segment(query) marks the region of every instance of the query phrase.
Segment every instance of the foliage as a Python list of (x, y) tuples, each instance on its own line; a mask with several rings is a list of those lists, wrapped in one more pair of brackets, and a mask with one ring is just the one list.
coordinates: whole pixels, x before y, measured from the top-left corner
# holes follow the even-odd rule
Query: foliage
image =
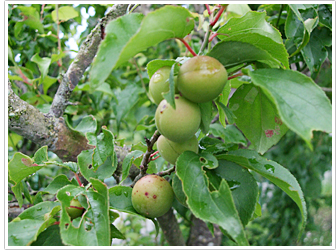
[[(12, 132), (8, 132), (9, 142), (8, 185), (13, 195), (9, 200), (16, 200), (20, 207), (29, 204), (29, 208), (8, 223), (8, 244), (13, 246), (32, 245), (111, 245), (120, 239), (131, 245), (156, 245), (158, 239), (153, 232), (146, 238), (139, 239), (139, 221), (147, 219), (136, 212), (131, 201), (133, 181), (129, 177), (131, 166), (144, 170), (144, 162), (148, 165), (147, 172), (166, 176), (172, 184), (176, 198), (173, 204), (185, 236), (190, 228), (190, 213), (207, 222), (210, 229), (218, 224), (224, 235), (223, 245), (283, 245), (307, 244), (308, 232), (316, 231), (313, 216), (321, 204), (325, 208), (331, 208), (330, 194), (322, 194), (322, 177), (331, 167), (331, 135), (332, 130), (331, 97), (322, 88), (331, 88), (331, 62), (332, 6), (328, 4), (267, 4), (261, 5), (231, 4), (227, 5), (212, 5), (202, 13), (196, 13), (196, 5), (175, 6), (167, 5), (151, 5), (148, 15), (132, 11), (110, 22), (105, 29), (105, 37), (92, 64), (73, 91), (69, 102), (75, 104), (67, 107), (64, 117), (71, 130), (86, 137), (93, 149), (85, 150), (78, 155), (77, 162), (63, 162), (45, 147), (40, 147)], [(104, 4), (90, 5), (84, 4), (74, 5), (37, 4), (25, 5), (9, 4), (8, 9), (8, 77), (13, 83), (13, 89), (21, 98), (46, 114), (49, 110), (60, 80), (75, 57), (69, 50), (69, 41), (75, 37), (79, 46), (111, 6)], [(154, 117), (156, 106), (148, 97), (148, 82), (155, 71), (164, 66), (171, 67), (168, 92), (162, 95), (174, 108), (175, 80), (179, 67), (194, 54), (208, 55), (218, 60), (227, 69), (229, 80), (222, 92), (213, 102), (199, 104), (201, 112), (201, 126), (197, 134), (201, 151), (197, 154), (188, 150), (179, 156), (173, 169), (162, 159), (146, 161), (146, 153), (151, 153), (142, 138), (151, 138), (156, 130)], [(65, 210), (76, 197), (85, 209), (83, 216), (72, 220)], [(117, 146), (126, 146), (130, 151), (124, 159), (118, 174)], [(123, 225), (115, 222), (120, 213), (129, 213)], [(89, 184), (81, 185), (77, 175), (82, 175)], [(83, 32), (78, 35), (78, 26), (87, 22)], [(157, 219), (153, 219), (156, 235), (159, 231)]]

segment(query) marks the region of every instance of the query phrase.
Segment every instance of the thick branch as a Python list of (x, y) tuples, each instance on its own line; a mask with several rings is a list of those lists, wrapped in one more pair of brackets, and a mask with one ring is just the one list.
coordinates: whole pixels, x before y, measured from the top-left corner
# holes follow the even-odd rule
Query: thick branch
[(191, 220), (191, 225), (189, 237), (187, 244), (189, 246), (220, 246), (222, 238), (222, 234), (218, 226), (214, 224), (214, 235), (213, 237), (205, 222), (199, 219), (192, 215)]
[(65, 74), (64, 74), (57, 92), (54, 97), (49, 114), (50, 116), (54, 116), (58, 118), (62, 116), (66, 108), (69, 103), (70, 96), (73, 90), (76, 86), (87, 68), (92, 62), (97, 52), (100, 43), (102, 39), (102, 29), (106, 26), (108, 22), (116, 18), (125, 14), (127, 9), (127, 5), (117, 5), (119, 4), (113, 6), (111, 10), (96, 26), (87, 37), (81, 46), (77, 55), (73, 61)]
[(49, 150), (55, 153), (64, 161), (77, 161), (77, 155), (83, 150), (91, 148), (93, 147), (87, 144), (87, 140), (84, 136), (69, 129), (62, 118), (57, 118), (41, 112), (33, 106), (22, 100), (13, 92), (10, 81), (8, 84), (8, 123), (9, 129), (41, 146), (48, 146)]
[(185, 243), (180, 229), (172, 208), (163, 216), (157, 218), (158, 221), (163, 231), (165, 238), (168, 242), (170, 246), (185, 246)]

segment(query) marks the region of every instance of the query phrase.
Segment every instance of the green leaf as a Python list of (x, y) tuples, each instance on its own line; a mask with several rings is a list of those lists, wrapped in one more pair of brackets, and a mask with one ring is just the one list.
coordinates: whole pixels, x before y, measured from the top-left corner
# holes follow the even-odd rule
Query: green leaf
[(103, 83), (110, 73), (114, 67), (115, 67), (122, 50), (133, 35), (137, 32), (140, 27), (140, 24), (143, 18), (142, 14), (132, 13), (134, 14), (125, 15), (116, 19), (111, 21), (105, 28), (105, 38), (101, 43), (97, 55), (92, 64), (92, 67), (90, 71), (90, 84), (92, 89), (96, 88)]
[(252, 217), (254, 213), (258, 200), (259, 187), (256, 181), (250, 172), (246, 169), (233, 162), (223, 160), (219, 160), (219, 166), (215, 169), (207, 172), (211, 182), (218, 190), (222, 178), (224, 178), (228, 184), (232, 193), (236, 208), (238, 212), (243, 225), (245, 227)]
[(239, 149), (241, 150), (232, 151), (225, 155), (218, 156), (218, 159), (223, 159), (234, 162), (240, 165), (256, 172), (268, 179), (290, 196), (293, 200), (298, 206), (301, 212), (302, 217), (301, 234), (305, 226), (306, 221), (307, 217), (307, 213), (306, 204), (304, 198), (303, 193), (299, 184), (293, 175), (284, 167), (277, 163), (267, 159), (260, 156), (257, 152), (245, 149)]
[(101, 165), (100, 165), (96, 171), (92, 168), (93, 149), (89, 149), (91, 150), (84, 150), (78, 155), (77, 159), (77, 163), (79, 167), (80, 171), (84, 177), (88, 180), (91, 178), (100, 179), (98, 180), (103, 180), (112, 176), (112, 175), (115, 171), (117, 167), (117, 164), (115, 164), (114, 157), (111, 156), (107, 157), (106, 161)]
[(252, 11), (247, 13), (243, 16), (239, 18), (232, 18), (226, 23), (218, 29), (217, 33), (225, 34), (227, 35), (220, 35), (217, 37), (223, 41), (233, 41), (246, 43), (250, 44), (267, 52), (272, 56), (272, 58), (282, 64), (285, 68), (289, 68), (288, 55), (286, 50), (283, 44), (282, 38), (280, 32), (265, 20), (266, 14), (265, 12), (258, 12)]
[(48, 90), (53, 84), (57, 82), (57, 78), (51, 77), (47, 75), (43, 80), (42, 85), (43, 83), (43, 91), (46, 95), (48, 91)]
[(174, 174), (172, 180), (172, 187), (174, 191), (175, 196), (177, 199), (183, 206), (188, 207), (187, 203), (186, 202), (187, 197), (183, 191), (182, 187), (182, 183), (181, 181), (176, 174)]
[(332, 30), (332, 13), (326, 5), (327, 4), (319, 4), (318, 15), (319, 15), (319, 19), (320, 23), (324, 25), (331, 30)]
[(132, 197), (132, 189), (131, 187), (123, 186), (115, 186), (109, 189), (109, 200), (110, 204), (109, 204), (112, 209), (115, 209), (121, 212), (125, 212), (133, 215), (142, 216), (137, 213), (132, 204), (131, 195)]
[(13, 193), (14, 191), (15, 196), (18, 201), (20, 207), (22, 206), (23, 202), (22, 196), (23, 188), (21, 182), (23, 179), (34, 173), (43, 167), (33, 162), (33, 160), (29, 157), (19, 152), (17, 152), (12, 159), (8, 164), (8, 171), (9, 177), (15, 184), (12, 188)]
[(34, 206), (27, 209), (22, 213), (18, 217), (8, 224), (8, 246), (25, 246), (30, 244), (37, 239), (37, 236), (57, 220), (52, 217), (61, 209), (58, 202), (45, 201), (47, 202), (42, 202)]
[(112, 223), (110, 226), (111, 233), (111, 237), (112, 239), (114, 238), (123, 239), (121, 240), (126, 240), (126, 238)]
[[(229, 104), (228, 103), (229, 98), (231, 91), (231, 81), (228, 81), (225, 85), (221, 95), (219, 95), (218, 100), (219, 102), (224, 104), (225, 105)], [(215, 103), (217, 107), (219, 118), (220, 123), (224, 126), (222, 127), (226, 127), (225, 117), (226, 117), (225, 113), (222, 108), (220, 108), (218, 104), (215, 101)]]
[(95, 133), (95, 132), (97, 128), (97, 121), (94, 116), (90, 115), (84, 117), (74, 129), (69, 123), (67, 119), (65, 121), (68, 126), (72, 131), (77, 132), (85, 136), (87, 132)]
[(41, 58), (37, 52), (31, 59), (31, 61), (35, 62), (37, 64), (40, 71), (42, 80), (47, 76), (49, 67), (51, 62), (51, 59), (47, 57), (45, 57)]
[(270, 148), (277, 143), (288, 130), (287, 126), (282, 121), (274, 104), (263, 92), (260, 88), (252, 84), (244, 85), (237, 89), (230, 99), (230, 107), (236, 117), (235, 122), (237, 126), (251, 142), (251, 147), (261, 154), (263, 154)]
[[(57, 199), (61, 202), (62, 206), (60, 222), (60, 228), (62, 240), (66, 245), (83, 246), (107, 246), (111, 245), (110, 238), (109, 205), (108, 192), (106, 185), (98, 180), (91, 178), (90, 181), (94, 189), (85, 190), (85, 188), (72, 185), (69, 185), (59, 190), (57, 194)], [(76, 220), (71, 221), (70, 217), (66, 211), (66, 207), (70, 206), (71, 199), (81, 194), (85, 195), (89, 204), (88, 208), (83, 215), (82, 219), (76, 221)]]
[(35, 152), (34, 157), (34, 161), (35, 163), (40, 165), (43, 164), (48, 161), (48, 151), (47, 153), (48, 146), (44, 146), (40, 148)]
[(211, 102), (202, 103), (198, 103), (199, 108), (200, 106), (201, 114), (201, 123), (200, 128), (203, 133), (206, 134), (208, 133), (210, 124), (211, 124), (212, 118), (212, 102), (210, 101)]
[(210, 133), (217, 137), (223, 138), (226, 144), (234, 143), (237, 144), (242, 144), (243, 146), (247, 146), (247, 142), (245, 138), (241, 132), (233, 125), (229, 125), (224, 128), (221, 124), (215, 123), (210, 125)]
[(124, 159), (122, 165), (122, 178), (120, 182), (122, 182), (128, 177), (129, 171), (132, 165), (134, 160), (140, 157), (144, 154), (143, 152), (139, 150), (135, 150), (127, 154)]
[(222, 153), (227, 151), (229, 147), (222, 141), (216, 138), (213, 138), (206, 136), (199, 141), (199, 144), (201, 148), (205, 148), (205, 151), (213, 154)]
[(175, 60), (171, 59), (166, 59), (164, 60), (160, 59), (156, 59), (151, 61), (147, 64), (147, 71), (149, 78), (150, 79), (155, 72), (161, 68), (167, 66), (171, 67), (175, 64)]
[(145, 17), (143, 19), (143, 15), (133, 13), (122, 17), (112, 21), (107, 25), (105, 30), (106, 36), (101, 45), (92, 66), (90, 74), (90, 83), (93, 88), (95, 88), (105, 80), (113, 68), (117, 67), (131, 58), (138, 53), (165, 40), (173, 38), (183, 38), (193, 30), (194, 26), (194, 22), (190, 13), (186, 8), (175, 6), (171, 6), (167, 5), (150, 13)]
[(26, 219), (27, 220), (13, 221), (8, 224), (8, 245), (11, 246), (25, 246), (29, 245), (34, 241), (36, 240), (39, 233), (39, 229), (44, 227), (44, 220), (40, 220)]
[(128, 84), (125, 89), (119, 92), (115, 92), (115, 94), (117, 98), (118, 103), (113, 105), (112, 107), (116, 117), (117, 124), (118, 130), (120, 125), (121, 121), (131, 109), (135, 106), (139, 99), (139, 95), (144, 92), (144, 89), (134, 84)]
[(219, 101), (219, 100), (218, 98), (215, 102), (219, 110), (220, 108), (224, 113), (227, 118), (229, 124), (233, 124), (234, 123), (234, 119), (236, 118), (233, 112), (225, 105)]
[(280, 64), (269, 52), (262, 48), (256, 46), (247, 42), (235, 41), (229, 41), (223, 40), (225, 41), (218, 42), (207, 55), (217, 59), (219, 61), (224, 65), (224, 67), (229, 69), (238, 65), (245, 63), (250, 63), (258, 61), (259, 62), (265, 63), (272, 67), (279, 67)]
[[(78, 16), (78, 13), (73, 7), (69, 6), (63, 6), (58, 9), (58, 21), (67, 21), (74, 18)], [(57, 22), (57, 13), (55, 9), (54, 11), (52, 11), (51, 15), (54, 22)]]
[(61, 175), (56, 176), (52, 181), (43, 191), (52, 194), (56, 194), (60, 188), (62, 188), (67, 185), (71, 184), (71, 182), (69, 180), (66, 175), (61, 174)]
[(59, 202), (49, 201), (45, 201), (40, 203), (39, 203), (34, 206), (28, 208), (21, 213), (18, 217), (22, 220), (28, 219), (37, 220), (44, 220), (47, 218), (60, 211), (60, 204)]
[(40, 16), (37, 10), (33, 7), (21, 6), (16, 7), (21, 10), (21, 13), (23, 17), (22, 24), (25, 24), (29, 26), (33, 29), (35, 29), (39, 31), (39, 33), (44, 33), (44, 30), (42, 22), (40, 20)]
[(100, 166), (106, 161), (108, 157), (113, 157), (114, 151), (114, 137), (112, 133), (108, 130), (103, 127), (102, 129), (102, 133), (101, 133), (97, 136), (94, 134), (90, 132), (86, 134), (87, 138), (89, 142), (88, 143), (94, 146), (93, 152), (92, 167), (95, 172), (98, 168)]
[(325, 28), (320, 28), (322, 29), (315, 29), (311, 34), (311, 38), (307, 44), (302, 50), (301, 53), (309, 69), (312, 74), (314, 73), (317, 74), (320, 70), (321, 67), (328, 55), (328, 53), (325, 47), (326, 46), (331, 45), (332, 38), (331, 36), (331, 32), (329, 29)]
[(37, 238), (37, 240), (32, 243), (31, 246), (44, 246), (48, 247), (53, 246), (64, 246), (61, 239), (59, 225), (53, 225), (49, 227), (41, 233), (39, 235)]
[(230, 188), (226, 181), (223, 178), (220, 184), (218, 190), (210, 191), (208, 185), (209, 185), (209, 181), (203, 169), (206, 163), (203, 156), (201, 157), (195, 153), (190, 151), (186, 151), (177, 158), (176, 172), (182, 183), (183, 190), (187, 198), (187, 202), (188, 206), (194, 215), (199, 218), (206, 221), (217, 224), (225, 230), (234, 240), (239, 245), (249, 245), (244, 232), (242, 223), (236, 210)]
[(301, 136), (308, 144), (311, 148), (310, 138), (311, 139), (313, 130), (320, 130), (329, 133), (332, 131), (332, 108), (329, 100), (326, 95), (319, 86), (314, 83), (312, 79), (296, 71), (276, 69), (261, 69), (249, 73), (254, 84), (260, 87), (272, 102), (274, 102), (280, 115), (280, 119), (292, 130)]
[(69, 170), (75, 172), (73, 173), (77, 173), (79, 168), (78, 167), (77, 163), (73, 162), (66, 162), (62, 163), (58, 162), (52, 162), (53, 164), (58, 166), (67, 168)]

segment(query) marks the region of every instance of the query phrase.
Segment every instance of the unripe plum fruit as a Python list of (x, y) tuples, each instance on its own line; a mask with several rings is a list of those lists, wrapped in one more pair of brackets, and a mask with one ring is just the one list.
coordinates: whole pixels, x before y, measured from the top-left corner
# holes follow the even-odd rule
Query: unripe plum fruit
[(135, 210), (140, 214), (146, 217), (150, 218), (154, 218), (159, 217), (167, 213), (171, 206), (174, 198), (174, 193), (172, 188), (168, 181), (167, 181), (162, 177), (155, 175), (146, 175), (136, 182), (133, 188), (132, 193), (132, 204)]
[[(164, 98), (163, 99), (162, 93), (168, 92), (169, 90), (169, 79), (171, 67), (165, 66), (156, 71), (152, 76), (149, 83), (149, 95), (154, 103), (158, 105)], [(177, 88), (175, 88), (175, 93), (177, 93)], [(177, 77), (174, 77), (176, 83), (176, 81)]]
[(176, 109), (173, 108), (165, 99), (161, 101), (159, 105), (156, 110), (155, 116), (155, 120), (156, 126), (160, 133), (168, 139), (175, 142), (182, 142), (190, 139), (196, 133), (199, 128), (201, 121), (201, 112), (198, 104), (194, 103), (190, 101), (178, 94), (175, 97), (175, 103)]
[(177, 86), (182, 95), (193, 102), (200, 103), (212, 101), (214, 99), (222, 92), (225, 85), (228, 79), (227, 71), (223, 65), (216, 59), (212, 57), (206, 56), (195, 56), (184, 63), (180, 68), (177, 80)]
[(76, 218), (81, 216), (83, 214), (84, 210), (82, 206), (78, 200), (76, 199), (72, 199), (70, 203), (70, 207), (67, 207), (66, 210), (69, 215), (70, 216), (72, 220)]
[(190, 139), (180, 143), (174, 142), (169, 140), (165, 137), (161, 135), (158, 139), (157, 142), (157, 147), (160, 154), (165, 160), (174, 165), (175, 165), (177, 159), (179, 155), (183, 153), (185, 151), (192, 151), (196, 153), (198, 153), (198, 149), (199, 150), (197, 137), (195, 135)]

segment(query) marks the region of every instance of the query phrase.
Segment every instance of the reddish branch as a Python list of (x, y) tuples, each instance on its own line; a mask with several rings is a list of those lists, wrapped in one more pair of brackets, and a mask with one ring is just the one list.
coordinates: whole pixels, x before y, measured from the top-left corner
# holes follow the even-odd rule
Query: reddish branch
[(197, 55), (194, 51), (184, 39), (178, 38), (186, 47), (190, 53), (194, 56), (198, 56)]
[(216, 15), (215, 19), (210, 23), (210, 27), (211, 25), (212, 27), (216, 24), (223, 12), (226, 8), (226, 6), (222, 6), (221, 8)]

